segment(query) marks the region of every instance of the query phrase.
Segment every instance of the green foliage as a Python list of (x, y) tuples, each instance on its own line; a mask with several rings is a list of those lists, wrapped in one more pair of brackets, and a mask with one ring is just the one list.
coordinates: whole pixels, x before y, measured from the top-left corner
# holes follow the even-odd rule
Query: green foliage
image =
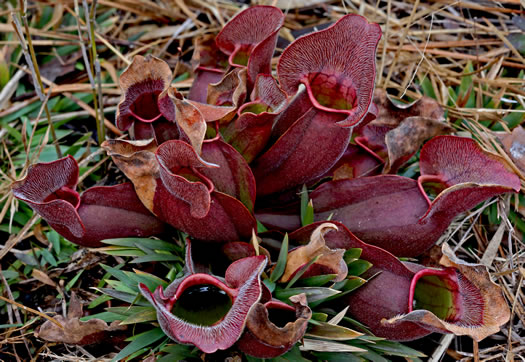
[(457, 95), (455, 102), (458, 107), (465, 108), (472, 108), (476, 107), (475, 93), (473, 91), (474, 86), (472, 73), (475, 71), (471, 62), (468, 62), (466, 67), (464, 68), (462, 77), (460, 85), (456, 88), (455, 92)]
[(356, 260), (349, 263), (348, 264), (348, 271), (349, 275), (358, 276), (362, 274), (368, 270), (372, 265), (371, 263), (365, 260)]
[[(172, 273), (173, 268), (182, 270), (184, 249), (176, 244), (161, 240), (144, 238), (121, 238), (104, 240), (105, 244), (110, 245), (97, 250), (101, 252), (110, 255), (130, 257), (126, 264), (121, 264), (115, 267), (102, 264), (100, 265), (106, 273), (96, 289), (102, 294), (89, 305), (90, 309), (97, 308), (104, 303), (114, 300), (119, 306), (105, 308), (105, 312), (95, 313), (80, 319), (84, 321), (95, 318), (101, 319), (107, 322), (120, 321), (124, 325), (140, 325), (141, 334), (136, 334), (129, 338), (130, 343), (115, 357), (115, 361), (130, 356), (139, 356), (151, 350), (160, 351), (168, 340), (160, 328), (156, 328), (151, 324), (156, 323), (156, 310), (141, 295), (138, 289), (138, 284), (143, 282), (151, 291), (160, 286), (166, 288), (169, 282), (152, 274), (136, 270), (132, 271), (124, 270), (136, 264), (156, 260), (162, 266), (166, 276)], [(171, 352), (165, 351), (169, 357)]]
[(281, 247), (277, 262), (273, 271), (269, 279), (270, 282), (275, 283), (283, 274), (285, 270), (287, 260), (288, 252), (288, 234), (285, 234)]
[(157, 358), (157, 362), (167, 362), (183, 360), (186, 361), (192, 361), (196, 360), (200, 361), (198, 354), (199, 350), (195, 347), (182, 345), (178, 344), (169, 344), (161, 349), (161, 352), (166, 353), (166, 354), (158, 359)]
[(148, 331), (139, 334), (129, 338), (128, 337), (127, 341), (132, 341), (114, 357), (112, 361), (119, 361), (127, 357), (132, 355), (136, 357), (146, 352), (151, 348), (150, 346), (156, 342), (164, 338), (165, 339), (167, 338), (164, 333), (160, 328), (155, 328)]
[(312, 200), (308, 196), (308, 191), (306, 185), (303, 185), (301, 192), (301, 202), (300, 213), (302, 226), (306, 226), (312, 224), (314, 221), (314, 209)]

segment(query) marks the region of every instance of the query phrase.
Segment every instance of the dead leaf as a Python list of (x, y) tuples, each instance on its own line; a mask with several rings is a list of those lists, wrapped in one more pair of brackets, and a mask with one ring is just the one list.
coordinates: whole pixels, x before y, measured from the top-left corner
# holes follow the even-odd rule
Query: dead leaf
[(154, 362), (158, 360), (156, 358), (155, 355), (152, 355), (150, 356), (149, 356), (142, 361), (145, 362)]
[(33, 230), (34, 232), (34, 234), (38, 241), (47, 246), (51, 245), (44, 233), (44, 228), (42, 224), (40, 223), (36, 225)]
[(32, 276), (41, 282), (50, 286), (55, 287), (57, 286), (55, 282), (45, 273), (42, 271), (38, 269), (33, 269), (32, 274)]
[(332, 325), (337, 325), (342, 321), (346, 314), (349, 308), (349, 306), (346, 306), (344, 309), (335, 316), (326, 322)]
[(376, 119), (371, 123), (389, 126), (396, 127), (406, 118), (415, 116), (434, 119), (435, 120), (444, 120), (444, 111), (437, 101), (429, 97), (424, 96), (412, 103), (404, 104), (394, 103), (390, 98), (385, 90), (381, 89), (375, 89), (373, 101), (378, 108), (378, 114)]
[(118, 84), (119, 83), (117, 71), (115, 67), (111, 62), (104, 60), (102, 60), (101, 63), (102, 68), (103, 68), (107, 71), (114, 83), (114, 84)]
[(506, 230), (506, 223), (502, 222), (494, 235), (487, 246), (480, 262), (482, 264), (486, 266), (486, 267), (490, 267), (497, 254), (499, 250), (500, 245), (502, 241), (504, 233)]
[[(307, 328), (312, 312), (308, 306), (305, 294), (298, 294), (289, 298), (293, 305), (292, 307), (280, 301), (272, 300), (265, 303), (258, 302), (252, 308), (246, 321), (246, 328), (245, 333), (241, 338), (238, 343), (239, 348), (247, 354), (260, 357), (264, 356), (269, 357), (279, 355), (285, 353), (303, 337)], [(276, 311), (287, 314), (289, 319), (285, 325), (281, 326), (274, 324), (276, 321), (272, 319), (272, 313)]]
[(409, 160), (412, 155), (416, 153), (425, 140), (429, 139), (435, 136), (448, 134), (453, 132), (453, 128), (441, 121), (435, 119), (422, 117), (407, 117), (397, 127), (388, 132), (385, 137), (385, 141), (388, 152), (388, 162), (385, 166), (384, 173), (395, 172), (403, 164)]
[(425, 140), (429, 139), (435, 136), (447, 134), (453, 132), (453, 128), (444, 122), (444, 111), (437, 101), (428, 97), (423, 97), (413, 103), (405, 104), (394, 103), (384, 89), (375, 89), (374, 94), (374, 102), (378, 109), (378, 117), (360, 131), (362, 136), (356, 138), (356, 142), (367, 150), (372, 150), (374, 157), (386, 160), (383, 173), (394, 173), (417, 152)]
[[(440, 261), (443, 254), (442, 255), (441, 247), (438, 245), (433, 245), (432, 247), (418, 257), (419, 261), (420, 259), (420, 264), (425, 266), (428, 267), (439, 268), (440, 266), (439, 260)], [(410, 263), (406, 263), (407, 267), (409, 267)]]
[(185, 98), (171, 86), (159, 95), (159, 102), (163, 102), (164, 113), (175, 115), (174, 120), (182, 130), (197, 153), (200, 155), (207, 128), (207, 122), (217, 121), (228, 117), (235, 112), (236, 107), (230, 106), (225, 107), (192, 101)]
[(174, 103), (176, 111), (176, 121), (180, 128), (182, 129), (189, 139), (191, 144), (198, 155), (201, 155), (202, 144), (205, 137), (207, 126), (203, 115), (193, 104), (184, 99), (179, 99), (176, 97), (170, 95), (171, 99)]
[(156, 180), (159, 176), (159, 166), (155, 157), (155, 153), (157, 146), (154, 140), (131, 141), (117, 140), (107, 140), (101, 145), (119, 168), (133, 184), (139, 198), (147, 209), (153, 212), (153, 202), (156, 186)]
[(93, 319), (83, 322), (78, 319), (82, 316), (82, 303), (74, 293), (72, 293), (67, 318), (59, 315), (54, 318), (65, 328), (60, 329), (57, 325), (47, 320), (37, 331), (36, 336), (47, 341), (63, 343), (69, 344), (84, 345), (99, 343), (107, 340), (111, 333), (125, 330), (128, 327), (119, 325), (120, 321), (114, 321), (108, 327), (107, 323), (99, 319)]
[(233, 107), (234, 110), (228, 113), (222, 120), (226, 123), (231, 120), (235, 115), (235, 111), (245, 100), (247, 93), (247, 73), (245, 68), (236, 68), (225, 75), (221, 81), (217, 83), (208, 85), (207, 99), (207, 103), (213, 105), (220, 106)]
[(89, 269), (94, 266), (99, 264), (103, 261), (105, 257), (103, 254), (96, 252), (91, 252), (90, 249), (85, 248), (81, 248), (75, 252), (71, 255), (70, 261), (66, 268), (64, 269), (64, 273), (69, 273), (83, 269)]
[(525, 173), (525, 130), (520, 126), (513, 129), (512, 133), (507, 133), (502, 135), (498, 135), (498, 137), (502, 143), (505, 151), (516, 165), (520, 169), (522, 173)]
[(299, 347), (301, 351), (310, 351), (310, 350), (322, 352), (367, 352), (367, 350), (346, 344), (328, 341), (318, 340), (308, 338), (304, 338), (302, 346)]
[(52, 82), (53, 82), (59, 77), (63, 77), (75, 71), (75, 65), (78, 60), (82, 57), (82, 53), (78, 51), (61, 58), (55, 57), (51, 60), (40, 67), (41, 76), (42, 76)]
[(40, 30), (44, 32), (53, 29), (57, 28), (61, 23), (63, 16), (65, 15), (64, 4), (60, 2), (58, 2), (54, 5), (52, 18), (47, 23), (47, 24)]
[(306, 246), (301, 246), (289, 252), (285, 270), (280, 282), (286, 282), (291, 279), (294, 274), (303, 266), (310, 262), (314, 257), (320, 256), (316, 262), (303, 274), (303, 276), (325, 274), (338, 274), (334, 281), (342, 281), (346, 276), (348, 271), (347, 266), (343, 259), (344, 249), (331, 249), (326, 246), (323, 234), (330, 229), (337, 229), (336, 225), (329, 223), (324, 223), (313, 231), (309, 242)]

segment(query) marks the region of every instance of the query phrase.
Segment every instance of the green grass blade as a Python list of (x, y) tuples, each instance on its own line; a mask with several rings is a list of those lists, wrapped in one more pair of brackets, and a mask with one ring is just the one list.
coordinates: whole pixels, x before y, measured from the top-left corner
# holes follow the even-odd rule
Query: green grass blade
[(272, 283), (275, 283), (283, 274), (285, 270), (287, 260), (288, 250), (288, 234), (285, 234), (281, 247), (277, 263), (269, 279)]
[(145, 347), (149, 346), (166, 336), (160, 328), (156, 328), (149, 331), (145, 332), (133, 337), (133, 341), (129, 344), (116, 355), (111, 361), (121, 361), (126, 357), (131, 355)]

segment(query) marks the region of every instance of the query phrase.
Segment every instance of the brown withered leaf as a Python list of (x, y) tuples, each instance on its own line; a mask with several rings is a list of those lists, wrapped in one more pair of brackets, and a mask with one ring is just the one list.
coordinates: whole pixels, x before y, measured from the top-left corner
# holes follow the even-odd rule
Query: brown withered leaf
[[(289, 298), (294, 307), (290, 307), (279, 301), (270, 301), (264, 304), (260, 302), (254, 304), (250, 312), (246, 321), (246, 328), (245, 333), (239, 342), (242, 351), (248, 352), (246, 350), (256, 351), (262, 355), (267, 354), (268, 357), (281, 354), (288, 350), (300, 339), (304, 336), (308, 323), (312, 315), (312, 311), (307, 304), (306, 294), (302, 293), (293, 296)], [(282, 327), (276, 325), (271, 320), (269, 309), (275, 310), (276, 308), (270, 306), (278, 304), (284, 304), (285, 308), (295, 309), (295, 320), (291, 320)], [(279, 353), (271, 354), (276, 351)], [(282, 309), (282, 306), (276, 309)]]
[(379, 111), (376, 119), (371, 123), (396, 127), (406, 118), (415, 116), (434, 119), (435, 120), (444, 120), (444, 111), (437, 101), (429, 97), (424, 96), (414, 102), (406, 104), (395, 104), (389, 97), (387, 93), (384, 89), (375, 89), (373, 101), (377, 106)]
[(138, 197), (147, 209), (153, 212), (153, 199), (155, 194), (156, 184), (156, 180), (159, 176), (159, 166), (155, 157), (155, 153), (157, 146), (155, 140), (128, 141), (121, 140), (107, 140), (101, 145), (119, 168), (133, 184)]
[(340, 281), (344, 279), (348, 272), (347, 266), (343, 259), (344, 249), (331, 249), (326, 246), (323, 235), (329, 229), (333, 229), (337, 230), (337, 226), (331, 223), (324, 223), (314, 230), (310, 238), (310, 242), (306, 245), (295, 248), (289, 252), (285, 270), (280, 282), (286, 282), (291, 279), (294, 274), (303, 266), (310, 262), (314, 257), (320, 256), (316, 262), (309, 267), (314, 272), (310, 273), (308, 269), (303, 276), (323, 274), (338, 274), (334, 281)]
[(207, 126), (202, 113), (191, 103), (184, 99), (179, 99), (175, 97), (171, 97), (171, 98), (175, 105), (176, 111), (176, 122), (189, 138), (190, 142), (197, 154), (201, 155), (202, 145), (205, 137)]
[(246, 97), (247, 93), (247, 73), (245, 68), (235, 68), (224, 76), (220, 82), (214, 84), (210, 84), (208, 87), (207, 103), (212, 105), (221, 106), (233, 107), (233, 110), (223, 117), (222, 121), (225, 123), (229, 122), (235, 115), (236, 110), (242, 104)]
[(47, 274), (40, 270), (35, 268), (32, 272), (32, 277), (33, 277), (41, 282), (50, 286), (54, 287), (58, 286), (56, 284)]
[(105, 254), (94, 252), (89, 251), (90, 249), (85, 248), (81, 248), (72, 254), (70, 258), (70, 262), (64, 270), (64, 273), (68, 273), (80, 270), (81, 269), (89, 269), (96, 265), (98, 265), (106, 258)]
[(318, 352), (367, 352), (367, 350), (362, 348), (356, 347), (351, 345), (323, 340), (318, 340), (309, 338), (305, 338), (302, 345), (298, 348), (302, 351), (310, 351), (310, 350)]
[(386, 133), (385, 140), (388, 152), (388, 161), (385, 166), (384, 173), (395, 172), (399, 167), (410, 159), (414, 153), (416, 153), (424, 141), (438, 135), (444, 135), (452, 132), (453, 128), (441, 121), (432, 118), (420, 117), (415, 116), (406, 118), (396, 128)]
[(34, 235), (37, 239), (39, 241), (43, 244), (47, 246), (50, 244), (50, 243), (47, 238), (47, 237), (44, 233), (44, 226), (40, 223), (36, 225), (35, 226), (33, 230), (34, 234)]
[(44, 77), (53, 83), (58, 77), (65, 77), (70, 75), (76, 70), (75, 66), (77, 62), (82, 56), (81, 50), (61, 57), (54, 57), (48, 62), (40, 66), (40, 72), (42, 77)]
[(52, 342), (81, 345), (88, 345), (102, 342), (107, 340), (110, 335), (124, 330), (128, 327), (119, 325), (120, 321), (114, 321), (109, 325), (101, 319), (93, 319), (83, 322), (78, 319), (82, 316), (82, 305), (80, 299), (72, 292), (67, 318), (59, 315), (54, 318), (65, 328), (62, 329), (50, 321), (46, 321), (39, 329), (36, 334), (39, 338)]
[(159, 102), (161, 105), (163, 113), (168, 116), (169, 120), (177, 123), (187, 137), (190, 143), (200, 156), (203, 141), (205, 137), (207, 126), (207, 122), (211, 122), (223, 119), (236, 110), (234, 106), (225, 106), (225, 107), (202, 103), (186, 99), (172, 86), (164, 91), (159, 96)]
[(156, 355), (152, 355), (147, 357), (142, 361), (145, 362), (153, 362), (157, 361), (156, 357), (154, 356)]
[(362, 137), (358, 138), (369, 148), (385, 160), (384, 173), (394, 173), (417, 152), (425, 140), (436, 136), (450, 133), (454, 130), (444, 122), (444, 111), (437, 101), (428, 97), (423, 97), (416, 101), (408, 104), (396, 104), (389, 97), (385, 90), (377, 88), (374, 92), (374, 102), (378, 109), (378, 114), (376, 119), (362, 129)]
[(499, 134), (498, 137), (502, 143), (505, 151), (510, 157), (515, 164), (521, 171), (525, 175), (525, 130), (520, 126), (513, 129), (512, 133)]
[(420, 260), (420, 264), (425, 266), (428, 267), (439, 268), (440, 266), (439, 260), (440, 261), (442, 257), (442, 255), (443, 255), (441, 246), (437, 245), (433, 245), (432, 247), (418, 257)]

